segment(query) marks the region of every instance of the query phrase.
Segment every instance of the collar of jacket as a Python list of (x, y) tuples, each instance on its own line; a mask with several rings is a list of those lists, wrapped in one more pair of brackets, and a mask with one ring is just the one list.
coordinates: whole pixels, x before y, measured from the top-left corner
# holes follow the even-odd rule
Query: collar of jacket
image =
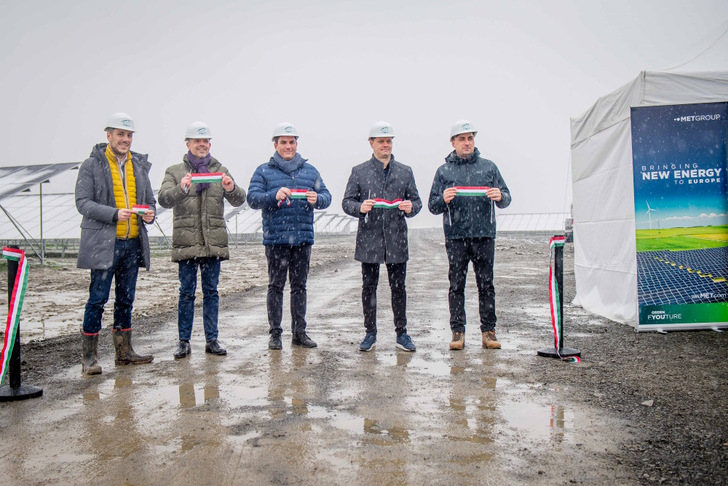
[[(373, 155), (371, 156), (370, 163), (371, 165), (380, 169), (383, 170), (384, 166), (384, 164), (378, 159)], [(395, 158), (393, 154), (391, 154), (391, 157), (387, 165), (390, 169), (395, 161)]]
[(307, 163), (307, 159), (303, 159), (298, 152), (295, 154), (294, 158), (289, 161), (286, 161), (276, 152), (271, 158), (269, 162), (270, 165), (288, 174), (290, 174), (301, 168), (306, 161)]
[(451, 152), (446, 158), (446, 162), (448, 162), (460, 165), (468, 164), (473, 163), (479, 158), (480, 154), (479, 149), (475, 148), (473, 153), (470, 157), (466, 158), (462, 158), (457, 155), (456, 151)]

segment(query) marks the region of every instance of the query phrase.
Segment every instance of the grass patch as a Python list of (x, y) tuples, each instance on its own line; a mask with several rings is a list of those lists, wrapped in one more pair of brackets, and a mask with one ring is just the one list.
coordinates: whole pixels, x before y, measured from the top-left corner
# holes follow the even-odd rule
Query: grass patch
[(728, 246), (728, 225), (722, 225), (720, 226), (712, 226), (645, 230), (636, 230), (636, 246), (637, 252), (664, 250), (678, 251), (724, 247)]

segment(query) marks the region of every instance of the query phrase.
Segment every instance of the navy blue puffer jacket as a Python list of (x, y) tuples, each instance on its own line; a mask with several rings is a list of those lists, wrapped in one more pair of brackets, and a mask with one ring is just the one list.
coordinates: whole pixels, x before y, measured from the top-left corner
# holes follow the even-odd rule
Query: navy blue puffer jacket
[[(331, 195), (316, 168), (298, 154), (284, 165), (274, 155), (268, 163), (260, 165), (252, 176), (248, 190), (247, 201), (251, 208), (261, 210), (263, 225), (263, 245), (285, 245), (296, 246), (314, 244), (314, 234), (313, 217), (314, 209), (325, 209), (331, 204)], [(281, 187), (312, 190), (318, 193), (316, 205), (311, 205), (304, 199), (291, 199), (279, 205), (275, 195)]]

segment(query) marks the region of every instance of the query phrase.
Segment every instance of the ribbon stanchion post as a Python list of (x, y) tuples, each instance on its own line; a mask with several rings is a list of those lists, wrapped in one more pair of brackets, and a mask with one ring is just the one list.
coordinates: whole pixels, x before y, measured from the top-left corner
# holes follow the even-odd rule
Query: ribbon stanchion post
[(554, 347), (540, 349), (536, 352), (540, 356), (563, 359), (572, 362), (579, 362), (581, 354), (579, 350), (564, 346), (563, 311), (563, 251), (566, 237), (562, 235), (558, 235), (551, 238), (550, 243), (550, 253), (551, 259), (549, 277), (549, 293), (551, 316), (555, 339)]
[(0, 388), (0, 402), (21, 400), (40, 397), (43, 392), (43, 388), (21, 384), (21, 367), (19, 329), (20, 317), (28, 279), (28, 264), (24, 252), (16, 247), (4, 247), (1, 256), (8, 261), (8, 315), (2, 349), (0, 353), (0, 384), (7, 373), (9, 384)]

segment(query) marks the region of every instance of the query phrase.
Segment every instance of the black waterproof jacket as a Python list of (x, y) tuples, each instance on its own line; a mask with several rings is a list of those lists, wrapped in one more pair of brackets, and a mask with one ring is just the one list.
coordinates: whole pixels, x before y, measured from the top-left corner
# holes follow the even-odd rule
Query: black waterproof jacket
[[(422, 209), (422, 202), (417, 190), (413, 173), (410, 167), (396, 161), (393, 155), (388, 165), (389, 171), (385, 178), (383, 163), (373, 157), (368, 161), (354, 167), (349, 178), (342, 203), (342, 207), (345, 213), (358, 218), (358, 228), (355, 255), (355, 260), (366, 263), (405, 263), (408, 259), (408, 239), (406, 218), (414, 217)], [(413, 206), (410, 215), (398, 209), (390, 209), (374, 208), (366, 215), (359, 213), (363, 200), (378, 198), (393, 201), (397, 199), (410, 200)]]

